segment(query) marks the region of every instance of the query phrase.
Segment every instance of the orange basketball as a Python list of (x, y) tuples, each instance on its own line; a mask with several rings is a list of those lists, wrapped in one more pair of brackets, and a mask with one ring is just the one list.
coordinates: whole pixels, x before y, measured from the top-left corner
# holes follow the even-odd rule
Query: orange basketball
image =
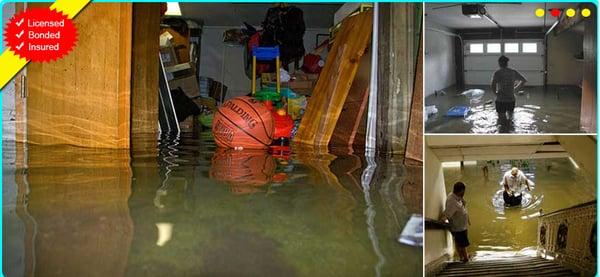
[(212, 159), (212, 164), (209, 173), (209, 178), (229, 183), (231, 191), (237, 194), (244, 194), (259, 191), (260, 187), (270, 182), (275, 172), (276, 164), (273, 158), (266, 151), (250, 149), (251, 150), (238, 150), (219, 148), (215, 153)]
[(271, 144), (274, 127), (273, 118), (270, 111), (261, 103), (253, 98), (245, 96), (241, 96), (228, 100), (220, 107), (214, 116), (212, 129), (216, 144), (220, 147), (229, 148), (260, 149), (266, 149)]

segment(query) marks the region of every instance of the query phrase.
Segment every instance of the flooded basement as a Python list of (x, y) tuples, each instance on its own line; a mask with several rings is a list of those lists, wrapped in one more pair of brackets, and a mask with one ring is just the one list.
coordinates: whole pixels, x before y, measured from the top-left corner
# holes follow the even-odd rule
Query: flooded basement
[[(576, 133), (581, 132), (579, 125), (580, 121), (581, 89), (577, 87), (548, 86), (546, 90), (542, 87), (526, 87), (523, 94), (516, 94), (516, 102), (513, 121), (507, 123), (499, 122), (494, 102), (495, 98), (489, 87), (481, 86), (471, 86), (465, 89), (482, 89), (486, 92), (482, 96), (471, 98), (460, 94), (464, 91), (453, 88), (444, 89), (444, 93), (428, 96), (425, 100), (426, 106), (435, 105), (438, 110), (436, 114), (430, 115), (425, 125), (426, 133), (471, 133), (482, 134), (505, 133), (532, 134), (539, 133)], [(468, 106), (471, 110), (465, 118), (448, 117), (444, 116), (452, 106)]]
[[(470, 242), (469, 251), (477, 256), (485, 256), (495, 251), (518, 252), (537, 245), (537, 217), (540, 211), (547, 213), (566, 208), (595, 199), (596, 192), (595, 183), (585, 176), (583, 172), (568, 158), (521, 160), (511, 161), (488, 161), (466, 162), (462, 171), (456, 163), (445, 163), (444, 171), (446, 191), (450, 192), (454, 183), (460, 180), (466, 184), (466, 191), (465, 198), (471, 224), (468, 229)], [(501, 193), (503, 188), (500, 184), (504, 172), (509, 171), (512, 166), (518, 166), (534, 184), (530, 193), (525, 193), (522, 202), (522, 207), (515, 207), (505, 208)], [(489, 170), (488, 179), (483, 175), (483, 168), (486, 164)]]
[[(135, 138), (131, 150), (88, 149), (64, 146), (48, 147), (17, 144), (8, 141), (3, 143), (3, 248), (4, 254), (3, 269), (6, 276), (310, 276), (410, 276), (422, 276), (422, 248), (399, 243), (398, 238), (409, 218), (422, 210), (422, 169), (421, 165), (405, 166), (402, 160), (377, 161), (377, 168), (368, 167), (363, 154), (298, 153), (276, 157), (260, 151), (217, 151), (213, 143), (189, 136), (178, 138), (157, 140), (145, 138)], [(372, 183), (360, 182), (372, 178)]]

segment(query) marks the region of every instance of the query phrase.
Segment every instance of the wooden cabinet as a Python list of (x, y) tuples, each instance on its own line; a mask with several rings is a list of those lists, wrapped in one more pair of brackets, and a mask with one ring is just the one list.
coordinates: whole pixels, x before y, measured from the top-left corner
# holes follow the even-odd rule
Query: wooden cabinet
[[(159, 4), (105, 3), (94, 3), (89, 5), (74, 19), (79, 35), (77, 45), (70, 54), (59, 60), (47, 63), (31, 63), (27, 66), (26, 91), (25, 109), (16, 109), (22, 111), (20, 117), (25, 122), (18, 131), (28, 143), (46, 145), (66, 144), (85, 147), (108, 148), (129, 148), (133, 123), (136, 132), (150, 132), (157, 129), (158, 97), (158, 35), (160, 20), (160, 11)], [(134, 8), (147, 15), (138, 14), (135, 18), (144, 22), (143, 26), (134, 23)], [(28, 6), (39, 6), (48, 4), (39, 3)]]

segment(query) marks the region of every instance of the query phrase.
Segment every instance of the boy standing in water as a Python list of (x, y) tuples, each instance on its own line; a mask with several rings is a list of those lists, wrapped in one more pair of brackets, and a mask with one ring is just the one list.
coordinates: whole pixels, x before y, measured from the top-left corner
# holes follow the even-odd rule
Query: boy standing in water
[(442, 214), (442, 221), (448, 220), (450, 225), (450, 231), (455, 242), (456, 248), (462, 262), (465, 263), (469, 261), (467, 248), (470, 244), (468, 239), (467, 228), (470, 223), (466, 207), (466, 203), (464, 199), (464, 195), (466, 190), (465, 184), (461, 182), (454, 183), (453, 192), (448, 195), (445, 205), (445, 209)]
[(493, 75), (491, 86), (493, 92), (497, 94), (495, 105), (500, 120), (505, 121), (508, 119), (512, 119), (516, 101), (514, 93), (519, 91), (527, 81), (523, 75), (517, 71), (508, 67), (509, 58), (502, 56), (498, 60), (498, 62), (500, 69), (496, 71)]

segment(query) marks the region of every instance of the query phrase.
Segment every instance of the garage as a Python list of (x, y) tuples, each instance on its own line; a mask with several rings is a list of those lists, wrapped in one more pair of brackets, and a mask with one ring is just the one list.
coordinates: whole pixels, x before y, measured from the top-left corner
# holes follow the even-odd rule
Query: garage
[[(562, 133), (596, 131), (595, 119), (596, 77), (595, 44), (595, 16), (583, 16), (581, 10), (595, 11), (595, 7), (577, 3), (469, 3), (463, 4), (433, 3), (425, 5), (425, 79), (426, 131), (430, 133)], [(496, 110), (496, 88), (492, 88), (492, 78), (499, 69), (499, 59), (503, 55), (508, 61), (508, 68), (522, 75), (525, 81), (518, 91), (511, 92), (514, 108), (506, 115)]]

